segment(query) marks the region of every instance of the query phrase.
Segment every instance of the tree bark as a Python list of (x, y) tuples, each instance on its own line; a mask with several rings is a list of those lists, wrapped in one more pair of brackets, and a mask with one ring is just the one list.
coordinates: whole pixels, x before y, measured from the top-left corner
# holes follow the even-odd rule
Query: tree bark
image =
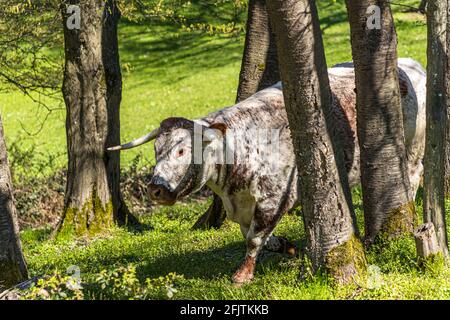
[[(121, 97), (121, 76), (117, 40), (117, 26), (120, 15), (115, 0), (100, 1), (96, 0), (71, 0), (62, 4), (62, 10), (64, 25), (65, 51), (65, 70), (62, 90), (67, 110), (66, 126), (69, 161), (64, 214), (59, 229), (59, 233), (92, 234), (110, 227), (114, 222), (125, 223), (130, 215), (123, 202), (119, 188), (120, 159), (118, 154), (106, 153), (106, 146), (120, 144), (120, 122), (119, 112)], [(69, 4), (78, 6), (81, 11), (81, 29), (69, 29), (66, 22), (69, 16), (66, 12)]]
[[(271, 29), (267, 12), (265, 0), (250, 0), (249, 3), (244, 51), (239, 80), (236, 102), (244, 100), (257, 92), (275, 84), (280, 81), (276, 44), (274, 35)], [(194, 230), (199, 229), (220, 228), (226, 217), (226, 215), (221, 198), (214, 194), (212, 203), (206, 212), (197, 221), (193, 227)]]
[(306, 232), (306, 252), (311, 260), (314, 271), (324, 268), (341, 283), (346, 283), (365, 270), (366, 262), (362, 245), (357, 236), (349, 185), (343, 159), (342, 149), (338, 140), (333, 133), (332, 98), (316, 4), (314, 0), (267, 0), (268, 11), (276, 36), (285, 103), (288, 115), (299, 175), (299, 197), (301, 201)]
[(244, 100), (255, 93), (280, 81), (277, 52), (275, 37), (270, 26), (265, 0), (249, 0), (248, 16), (246, 28), (246, 36), (243, 57), (240, 74), (236, 102)]
[(433, 0), (428, 3), (427, 17), (428, 33), (428, 45), (427, 54), (428, 58), (427, 75), (426, 138), (424, 165), (424, 221), (433, 223), (437, 234), (439, 245), (444, 255), (448, 256), (448, 243), (445, 219), (445, 177), (446, 155), (447, 112), (446, 73), (448, 60), (446, 52), (447, 42), (446, 36), (447, 20), (447, 2), (443, 1)]
[(0, 117), (0, 289), (5, 289), (27, 279), (28, 275), (26, 263), (22, 253), (19, 235), (19, 228), (16, 215), (16, 209), (14, 204), (13, 189), (7, 155), (7, 151), (4, 138), (2, 119)]
[(446, 36), (446, 49), (447, 57), (446, 61), (447, 63), (446, 80), (447, 108), (446, 141), (445, 148), (446, 152), (445, 157), (446, 162), (445, 163), (445, 195), (447, 199), (450, 199), (450, 0), (447, 0), (447, 13)]
[[(118, 25), (121, 15), (116, 0), (107, 0), (104, 15), (104, 21), (102, 33), (102, 59), (105, 73), (106, 91), (106, 101), (108, 117), (108, 133), (106, 146), (120, 145), (120, 108), (122, 97), (122, 77), (118, 41)], [(122, 197), (120, 189), (120, 153), (114, 152), (106, 152), (105, 157), (106, 166), (108, 177), (108, 183), (113, 205), (113, 219), (120, 225), (131, 225), (136, 226), (140, 224), (135, 216), (131, 214)]]
[(196, 221), (192, 228), (194, 230), (204, 230), (212, 228), (219, 229), (223, 224), (226, 218), (226, 212), (224, 208), (223, 203), (221, 199), (218, 195), (214, 194), (212, 203), (205, 213)]
[[(407, 233), (413, 233), (416, 217), (414, 204), (410, 189), (403, 123), (403, 115), (399, 85), (397, 61), (397, 38), (389, 1), (385, 0), (346, 0), (351, 30), (351, 40), (353, 57), (355, 66), (357, 97), (357, 130), (361, 156), (361, 182), (362, 186), (366, 244), (370, 244), (376, 240), (389, 240)], [(379, 20), (381, 28), (369, 28), (369, 17), (377, 19), (375, 9), (372, 13), (367, 11), (371, 5), (377, 6), (380, 10)]]
[(432, 256), (439, 254), (440, 250), (437, 237), (433, 223), (428, 222), (422, 225), (415, 231), (414, 236), (416, 245), (417, 255), (420, 262)]
[(428, 0), (421, 0), (421, 2), (419, 6), (419, 12), (424, 13), (426, 13), (426, 11)]

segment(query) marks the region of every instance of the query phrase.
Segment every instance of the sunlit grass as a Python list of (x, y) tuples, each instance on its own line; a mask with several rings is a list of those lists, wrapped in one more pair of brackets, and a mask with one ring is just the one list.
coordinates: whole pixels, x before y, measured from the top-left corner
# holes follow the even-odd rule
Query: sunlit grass
[[(110, 270), (133, 264), (141, 281), (175, 272), (185, 278), (177, 283), (175, 298), (200, 299), (429, 299), (450, 298), (450, 270), (447, 266), (439, 273), (424, 273), (417, 268), (413, 238), (407, 238), (396, 241), (381, 253), (369, 249), (367, 256), (372, 270), (368, 281), (339, 288), (323, 277), (300, 280), (301, 260), (266, 252), (261, 255), (254, 282), (241, 288), (234, 287), (229, 279), (245, 255), (245, 246), (238, 226), (229, 222), (220, 230), (192, 231), (190, 227), (209, 204), (194, 202), (156, 210), (142, 219), (146, 227), (143, 233), (135, 233), (121, 229), (115, 229), (94, 239), (80, 239), (55, 242), (49, 239), (50, 229), (22, 231), (23, 244), (31, 275), (50, 274), (56, 270), (63, 272), (71, 265), (77, 265), (85, 282), (104, 269)], [(210, 35), (183, 32), (174, 27), (155, 25), (139, 25), (122, 22), (120, 29), (120, 44), (124, 81), (122, 108), (122, 141), (130, 140), (153, 129), (165, 118), (171, 116), (197, 117), (234, 103), (243, 45), (243, 35), (236, 36)], [(30, 136), (25, 131), (36, 132), (46, 115), (46, 109), (39, 109), (26, 97), (17, 92), (0, 95), (0, 105), (9, 144), (16, 142), (26, 148), (36, 147), (35, 152), (39, 155), (32, 161), (44, 161), (48, 154), (57, 156), (56, 165), (49, 170), (55, 170), (64, 166), (66, 161), (64, 108), (54, 111), (38, 134)], [(319, 1), (328, 66), (351, 59), (350, 37), (344, 2), (340, 1)], [(394, 6), (399, 42), (399, 57), (413, 57), (425, 65), (426, 61), (426, 29), (423, 16), (415, 13), (404, 12), (405, 8)], [(295, 241), (301, 246), (304, 239), (302, 219), (294, 214), (283, 218), (275, 233)], [(152, 145), (122, 154), (122, 166), (127, 166), (136, 153), (144, 153), (146, 161), (153, 162)], [(356, 188), (354, 195), (359, 225), (363, 226), (360, 195)], [(397, 1), (402, 3), (418, 6), (419, 1)], [(51, 103), (52, 107), (64, 107), (57, 103)], [(421, 216), (420, 200), (417, 212)]]
[[(147, 230), (142, 233), (133, 233), (120, 229), (114, 229), (106, 234), (94, 239), (82, 239), (57, 242), (48, 239), (48, 231), (27, 231), (22, 234), (24, 249), (32, 275), (52, 274), (56, 269), (63, 273), (67, 268), (74, 265), (80, 269), (82, 280), (87, 281), (103, 270), (114, 270), (121, 267), (135, 266), (138, 277), (142, 282), (147, 278), (158, 278), (173, 272), (184, 277), (176, 283), (176, 299), (440, 299), (450, 299), (450, 267), (445, 267), (437, 272), (424, 272), (417, 266), (414, 240), (410, 237), (397, 240), (380, 252), (376, 247), (367, 252), (370, 273), (367, 279), (344, 287), (337, 286), (323, 276), (301, 278), (301, 259), (263, 251), (259, 259), (254, 282), (241, 288), (234, 287), (231, 282), (231, 277), (245, 256), (245, 245), (238, 225), (228, 222), (219, 230), (199, 231), (191, 231), (192, 222), (207, 208), (207, 203), (193, 203), (158, 209), (150, 215), (142, 219)], [(274, 233), (292, 240), (302, 247), (304, 236), (301, 216), (289, 215), (284, 217)], [(354, 198), (357, 208), (358, 221), (362, 224), (361, 201), (356, 191)], [(419, 205), (418, 215), (422, 213)]]

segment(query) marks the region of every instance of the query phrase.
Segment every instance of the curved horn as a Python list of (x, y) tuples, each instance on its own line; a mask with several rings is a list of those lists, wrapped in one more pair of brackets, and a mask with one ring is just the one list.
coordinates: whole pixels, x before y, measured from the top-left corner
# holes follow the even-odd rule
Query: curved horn
[(129, 149), (137, 147), (153, 140), (157, 137), (160, 132), (160, 128), (157, 128), (148, 134), (144, 136), (126, 144), (118, 146), (108, 148), (107, 150), (110, 151), (116, 151)]

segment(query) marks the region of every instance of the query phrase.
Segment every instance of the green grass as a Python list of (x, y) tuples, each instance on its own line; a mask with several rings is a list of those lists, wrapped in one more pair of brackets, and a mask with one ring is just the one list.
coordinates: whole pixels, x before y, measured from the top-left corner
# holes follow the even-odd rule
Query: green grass
[[(414, 299), (450, 298), (450, 269), (446, 267), (438, 272), (422, 272), (416, 266), (414, 240), (401, 238), (380, 254), (374, 249), (367, 253), (373, 272), (367, 283), (345, 287), (337, 287), (324, 277), (303, 280), (299, 278), (301, 261), (273, 253), (263, 252), (258, 265), (254, 282), (241, 288), (235, 288), (229, 281), (245, 254), (245, 246), (237, 225), (228, 222), (220, 231), (190, 231), (195, 219), (207, 208), (207, 203), (192, 202), (158, 209), (142, 218), (148, 229), (140, 234), (116, 228), (98, 238), (61, 241), (49, 241), (49, 229), (22, 231), (24, 250), (31, 275), (51, 274), (58, 270), (63, 273), (71, 265), (79, 266), (83, 283), (88, 287), (102, 270), (112, 271), (120, 267), (135, 266), (138, 279), (143, 283), (146, 278), (158, 278), (173, 272), (184, 277), (175, 281), (177, 292), (173, 298), (202, 299), (361, 299), (365, 298)], [(243, 36), (209, 35), (194, 32), (188, 33), (168, 25), (141, 25), (123, 22), (120, 28), (120, 45), (124, 77), (122, 112), (122, 141), (129, 140), (154, 129), (161, 120), (170, 116), (198, 117), (234, 102), (243, 45)], [(36, 131), (46, 115), (45, 110), (39, 109), (26, 97), (17, 92), (0, 95), (0, 108), (4, 121), (8, 144), (16, 143), (24, 149), (35, 148), (36, 157), (32, 159), (32, 167), (36, 168), (51, 155), (56, 159), (48, 173), (64, 166), (66, 161), (65, 151), (64, 110), (62, 105), (53, 103), (52, 107), (63, 108), (52, 113), (39, 134), (28, 136), (22, 126), (29, 131)], [(352, 59), (344, 1), (319, 1), (327, 59), (330, 65)], [(423, 17), (414, 13), (399, 12), (405, 8), (394, 6), (399, 42), (399, 57), (413, 57), (425, 65), (426, 61), (426, 30)], [(303, 223), (297, 215), (285, 216), (275, 233), (300, 243), (304, 240)], [(152, 145), (122, 154), (123, 166), (128, 166), (137, 153), (142, 153), (148, 163), (153, 161)], [(355, 192), (355, 198), (361, 223), (360, 199)], [(400, 1), (406, 4), (418, 5), (419, 1)], [(148, 298), (157, 298), (162, 296), (149, 294)], [(100, 297), (94, 290), (90, 297)]]
[[(441, 299), (450, 299), (450, 267), (442, 267), (423, 272), (417, 267), (414, 240), (410, 238), (405, 238), (395, 241), (380, 253), (377, 248), (370, 249), (367, 255), (371, 271), (367, 280), (354, 285), (339, 287), (323, 276), (300, 280), (301, 259), (263, 251), (260, 257), (255, 276), (255, 281), (241, 288), (234, 287), (231, 282), (231, 277), (241, 262), (245, 254), (245, 245), (237, 224), (228, 223), (219, 230), (201, 231), (191, 231), (190, 228), (198, 215), (206, 209), (207, 204), (194, 202), (189, 204), (180, 204), (173, 207), (159, 209), (143, 219), (148, 230), (142, 233), (133, 233), (118, 229), (113, 230), (107, 234), (90, 240), (82, 239), (56, 242), (48, 239), (48, 231), (27, 231), (22, 234), (24, 249), (32, 275), (52, 274), (56, 269), (65, 274), (66, 269), (74, 264), (81, 271), (82, 285), (88, 288), (93, 286), (98, 275), (103, 270), (110, 272), (119, 268), (134, 266), (138, 280), (143, 284), (146, 278), (153, 279), (166, 276), (172, 272), (184, 278), (175, 280), (174, 285), (177, 291), (173, 298), (178, 299)], [(304, 238), (302, 219), (294, 214), (284, 217), (274, 233), (286, 237), (301, 245)], [(361, 203), (357, 191), (354, 198), (358, 209)], [(361, 210), (357, 209), (359, 224), (362, 224)], [(150, 295), (146, 298), (161, 298), (160, 295)], [(87, 297), (93, 297), (91, 290)]]
[[(199, 117), (222, 107), (233, 104), (235, 97), (241, 57), (242, 37), (224, 36), (220, 35), (212, 36), (203, 34), (182, 32), (173, 27), (153, 25), (147, 26), (124, 23), (120, 28), (121, 50), (121, 60), (123, 67), (123, 100), (121, 108), (122, 130), (122, 141), (130, 140), (140, 136), (155, 128), (164, 119), (171, 116), (181, 116), (191, 118)], [(49, 154), (58, 155), (57, 165), (61, 167), (66, 164), (65, 115), (64, 109), (53, 111), (42, 130), (36, 135), (28, 136), (23, 128), (30, 132), (36, 132), (47, 114), (47, 110), (35, 106), (28, 97), (16, 92), (0, 95), (0, 104), (5, 126), (5, 133), (9, 142), (19, 140), (24, 149), (30, 148), (37, 143), (36, 150), (41, 155), (34, 160), (41, 161)], [(137, 153), (143, 153), (148, 161), (153, 160), (153, 150), (151, 144), (123, 154), (123, 162), (126, 167)], [(55, 109), (58, 105), (52, 105)]]

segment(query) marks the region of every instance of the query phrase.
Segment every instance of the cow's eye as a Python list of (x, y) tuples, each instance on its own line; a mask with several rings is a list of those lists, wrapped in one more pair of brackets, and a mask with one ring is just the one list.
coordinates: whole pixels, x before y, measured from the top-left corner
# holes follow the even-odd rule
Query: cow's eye
[(177, 157), (180, 157), (184, 155), (184, 149), (179, 149), (177, 153)]

